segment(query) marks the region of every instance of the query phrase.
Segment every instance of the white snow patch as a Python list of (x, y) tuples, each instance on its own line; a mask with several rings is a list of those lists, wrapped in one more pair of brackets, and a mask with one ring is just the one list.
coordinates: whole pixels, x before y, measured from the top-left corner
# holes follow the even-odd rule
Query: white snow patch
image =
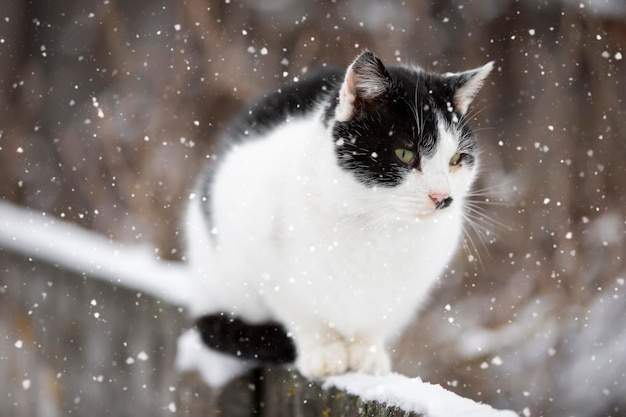
[(397, 374), (391, 374), (384, 376), (375, 376), (355, 373), (327, 378), (324, 384), (324, 388), (335, 387), (346, 391), (367, 401), (375, 401), (400, 408), (405, 411), (412, 412), (428, 417), (470, 416), (475, 417), (519, 417), (514, 411), (504, 410), (497, 410), (488, 405), (482, 404), (466, 398), (461, 397), (437, 385), (424, 382), (419, 378), (410, 378)]

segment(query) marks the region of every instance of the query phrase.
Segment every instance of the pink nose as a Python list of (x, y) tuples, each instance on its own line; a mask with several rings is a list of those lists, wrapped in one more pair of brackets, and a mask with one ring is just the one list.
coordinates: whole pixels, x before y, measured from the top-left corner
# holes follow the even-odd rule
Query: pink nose
[(452, 199), (449, 195), (448, 193), (440, 193), (434, 192), (429, 194), (429, 196), (435, 205), (436, 209), (442, 209), (447, 207), (452, 203)]

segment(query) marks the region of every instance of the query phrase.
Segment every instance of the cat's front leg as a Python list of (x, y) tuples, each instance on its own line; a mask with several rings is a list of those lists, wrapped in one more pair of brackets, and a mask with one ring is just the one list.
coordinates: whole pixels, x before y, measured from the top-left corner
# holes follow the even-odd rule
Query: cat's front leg
[(352, 371), (380, 375), (389, 373), (391, 370), (391, 359), (382, 341), (373, 340), (368, 338), (352, 338), (348, 345), (348, 368)]
[(318, 378), (345, 373), (348, 369), (348, 354), (346, 342), (337, 332), (329, 328), (325, 328), (318, 331), (301, 331), (296, 333), (297, 355), (296, 365), (301, 374), (308, 378)]

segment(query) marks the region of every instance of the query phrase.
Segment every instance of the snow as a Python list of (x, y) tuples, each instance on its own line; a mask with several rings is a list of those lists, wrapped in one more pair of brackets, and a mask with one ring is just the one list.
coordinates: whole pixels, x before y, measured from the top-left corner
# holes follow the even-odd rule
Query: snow
[(399, 374), (391, 374), (384, 376), (375, 376), (363, 374), (353, 373), (327, 378), (323, 386), (327, 389), (331, 387), (335, 387), (368, 401), (375, 401), (400, 408), (405, 411), (412, 412), (428, 417), (470, 416), (475, 417), (517, 417), (518, 415), (512, 411), (506, 410), (497, 410), (488, 405), (478, 403), (466, 398), (461, 397), (437, 385), (424, 382), (418, 378), (408, 378)]
[(18, 207), (4, 202), (0, 202), (0, 249), (10, 249), (29, 257), (37, 258), (76, 272), (155, 296), (171, 304), (186, 307), (190, 292), (190, 280), (183, 265), (157, 260), (149, 245), (125, 244), (111, 241), (101, 236), (43, 213)]

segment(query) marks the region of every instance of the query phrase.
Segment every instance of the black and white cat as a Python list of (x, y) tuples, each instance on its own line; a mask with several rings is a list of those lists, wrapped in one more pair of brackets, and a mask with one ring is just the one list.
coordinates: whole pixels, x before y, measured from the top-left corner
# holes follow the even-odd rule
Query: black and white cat
[(200, 178), (185, 216), (187, 256), (198, 284), (192, 309), (205, 342), (214, 348), (261, 360), (294, 361), (304, 376), (318, 377), (352, 371), (387, 373), (391, 368), (388, 345), (413, 317), (455, 251), (461, 235), (465, 198), (475, 178), (478, 160), (477, 144), (465, 118), (470, 104), (494, 66), (492, 62), (472, 71), (440, 75), (409, 66), (387, 67), (372, 53), (366, 50), (344, 71), (328, 69), (274, 91), (251, 107), (223, 137), (223, 151)]

